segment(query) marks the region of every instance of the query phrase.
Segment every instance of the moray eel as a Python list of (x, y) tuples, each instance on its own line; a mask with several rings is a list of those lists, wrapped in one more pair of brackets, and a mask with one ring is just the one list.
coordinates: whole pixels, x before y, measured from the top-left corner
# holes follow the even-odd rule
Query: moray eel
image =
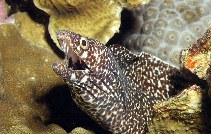
[(174, 72), (175, 68), (170, 66), (159, 59), (149, 54), (143, 52), (139, 55), (132, 54), (130, 51), (122, 47), (113, 45), (108, 47), (96, 40), (70, 31), (63, 30), (57, 32), (57, 37), (65, 56), (64, 62), (58, 63), (54, 63), (52, 66), (57, 75), (58, 75), (69, 85), (72, 97), (76, 104), (99, 124), (106, 129), (113, 133), (130, 134), (135, 134), (133, 133), (141, 134), (147, 132), (147, 126), (152, 119), (153, 111), (153, 105), (170, 97), (173, 86), (171, 82), (171, 74)]

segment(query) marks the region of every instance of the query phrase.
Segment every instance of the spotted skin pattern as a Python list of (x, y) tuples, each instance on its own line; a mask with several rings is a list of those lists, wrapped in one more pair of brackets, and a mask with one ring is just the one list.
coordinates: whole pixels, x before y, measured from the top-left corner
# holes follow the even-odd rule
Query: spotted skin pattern
[(169, 98), (169, 93), (172, 88), (169, 77), (175, 68), (174, 68), (163, 62), (159, 59), (144, 52), (139, 55), (134, 55), (122, 47), (114, 46), (107, 47), (96, 40), (70, 31), (62, 30), (57, 33), (57, 37), (62, 49), (67, 56), (70, 48), (81, 63), (81, 66), (84, 66), (83, 69), (73, 68), (67, 61), (59, 63), (54, 63), (52, 66), (55, 72), (69, 85), (72, 97), (76, 104), (85, 112), (103, 127), (113, 133), (130, 134), (141, 134), (147, 132), (147, 126), (152, 119), (153, 111), (153, 105), (158, 102), (162, 101)]
[(143, 52), (139, 55), (136, 55), (132, 53), (132, 52), (125, 48), (120, 46), (115, 46), (111, 45), (110, 49), (118, 62), (122, 69), (124, 74), (134, 82), (137, 88), (137, 89), (141, 89), (145, 91), (147, 95), (152, 97), (154, 98), (150, 100), (153, 101), (153, 104), (158, 103), (162, 101), (166, 100), (175, 93), (172, 92), (174, 88), (171, 76), (175, 73), (173, 72), (178, 72), (178, 70), (174, 67), (173, 67), (156, 57), (151, 55), (151, 54)]

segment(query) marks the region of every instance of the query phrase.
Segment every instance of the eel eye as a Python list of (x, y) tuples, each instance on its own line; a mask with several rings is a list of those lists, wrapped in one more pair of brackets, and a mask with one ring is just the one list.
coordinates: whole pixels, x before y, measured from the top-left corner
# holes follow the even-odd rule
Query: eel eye
[(86, 46), (86, 41), (84, 40), (82, 40), (82, 45), (85, 46)]
[(81, 37), (80, 42), (80, 46), (84, 49), (88, 49), (88, 44), (89, 46), (88, 41), (86, 37)]

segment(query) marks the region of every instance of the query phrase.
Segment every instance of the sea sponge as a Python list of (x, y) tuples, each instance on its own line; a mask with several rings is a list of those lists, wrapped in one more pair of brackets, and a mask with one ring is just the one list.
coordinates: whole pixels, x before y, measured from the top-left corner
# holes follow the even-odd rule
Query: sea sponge
[(5, 4), (5, 0), (0, 0), (0, 21), (1, 21), (7, 18), (8, 12), (8, 7), (6, 3)]
[(84, 35), (90, 37), (100, 40), (104, 44), (117, 32), (120, 26), (120, 14), (123, 8), (126, 7), (130, 8), (138, 5), (147, 3), (150, 0), (128, 0), (130, 1), (122, 0), (94, 0), (96, 1), (90, 0), (70, 0), (48, 1), (46, 0), (42, 1), (38, 0), (34, 0), (34, 4), (39, 8), (47, 13), (51, 16), (49, 26), (48, 28), (52, 38), (59, 48), (61, 48), (57, 41), (55, 32), (59, 30), (70, 30)]
[[(128, 38), (122, 38), (123, 46), (125, 46), (129, 49), (135, 53), (140, 53), (141, 51), (145, 51), (154, 55), (158, 57), (172, 65), (178, 68), (180, 67), (180, 61), (179, 57), (181, 50), (194, 43), (194, 41), (201, 37), (207, 28), (211, 26), (211, 11), (209, 10), (211, 6), (211, 1), (203, 0), (199, 1), (193, 0), (186, 0), (182, 1), (178, 0), (152, 0), (147, 4), (145, 6), (145, 10), (143, 11), (143, 15), (136, 14), (135, 21), (139, 22), (141, 18), (143, 20), (138, 27), (142, 27), (138, 31), (130, 34)], [(156, 41), (156, 45), (152, 45), (152, 43), (145, 40), (151, 40)], [(140, 9), (137, 8), (130, 11), (134, 14), (135, 11)], [(137, 48), (143, 48), (141, 49), (133, 49), (134, 45)], [(140, 36), (133, 36), (133, 34), (138, 35)]]

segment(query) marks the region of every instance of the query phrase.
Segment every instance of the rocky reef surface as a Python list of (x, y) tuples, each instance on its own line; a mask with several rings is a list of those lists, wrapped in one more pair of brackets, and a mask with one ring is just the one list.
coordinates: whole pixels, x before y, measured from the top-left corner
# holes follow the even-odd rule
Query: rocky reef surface
[[(67, 87), (63, 81), (54, 73), (51, 67), (53, 62), (61, 60), (64, 57), (51, 39), (54, 35), (53, 31), (66, 28), (70, 26), (75, 31), (98, 39), (105, 43), (117, 32), (120, 25), (120, 14), (124, 6), (130, 10), (133, 24), (132, 29), (126, 30), (119, 42), (135, 53), (143, 51), (148, 52), (175, 66), (180, 67), (180, 53), (185, 47), (190, 48), (205, 32), (211, 25), (210, 12), (211, 2), (207, 0), (195, 1), (197, 0), (160, 0), (152, 0), (149, 4), (130, 9), (140, 3), (146, 3), (150, 1), (142, 1), (133, 0), (126, 1), (122, 0), (118, 0), (119, 4), (114, 2), (112, 8), (106, 9), (108, 14), (103, 14), (103, 8), (97, 7), (90, 3), (92, 7), (85, 9), (81, 8), (85, 5), (75, 5), (71, 7), (67, 6), (64, 13), (54, 9), (53, 11), (45, 7), (40, 1), (22, 0), (17, 1), (7, 0), (0, 0), (0, 110), (0, 133), (63, 133), (80, 134), (109, 133), (100, 127), (77, 107), (72, 100)], [(149, 128), (148, 133), (210, 133), (211, 114), (210, 101), (207, 95), (207, 89), (195, 85), (186, 89), (174, 98), (155, 106), (155, 117)], [(209, 89), (208, 93), (211, 94), (210, 48), (209, 52), (197, 55), (196, 59), (201, 56), (207, 60), (206, 65), (202, 68), (203, 79), (208, 82)], [(87, 27), (82, 20), (87, 19), (88, 12), (92, 12), (93, 7), (93, 12), (102, 12), (97, 16), (92, 16), (93, 20), (97, 24), (96, 29), (92, 31), (92, 27)], [(62, 2), (55, 7), (62, 9)], [(210, 38), (206, 46), (210, 46)], [(124, 17), (125, 10), (121, 13)], [(101, 14), (105, 19), (100, 18)], [(103, 5), (103, 2), (97, 6)], [(83, 15), (77, 19), (77, 16)], [(37, 9), (39, 8), (46, 12)], [(196, 75), (198, 73), (193, 71)], [(69, 26), (65, 26), (69, 23)]]
[(202, 89), (198, 86), (194, 85), (182, 91), (181, 93), (167, 101), (165, 101), (154, 106), (155, 110), (155, 116), (153, 120), (152, 125), (149, 126), (149, 134), (166, 133), (170, 134), (177, 133), (191, 134), (208, 133), (211, 131), (209, 125), (210, 120), (210, 116), (206, 116), (208, 111), (201, 109), (206, 109), (204, 105), (204, 97)]

